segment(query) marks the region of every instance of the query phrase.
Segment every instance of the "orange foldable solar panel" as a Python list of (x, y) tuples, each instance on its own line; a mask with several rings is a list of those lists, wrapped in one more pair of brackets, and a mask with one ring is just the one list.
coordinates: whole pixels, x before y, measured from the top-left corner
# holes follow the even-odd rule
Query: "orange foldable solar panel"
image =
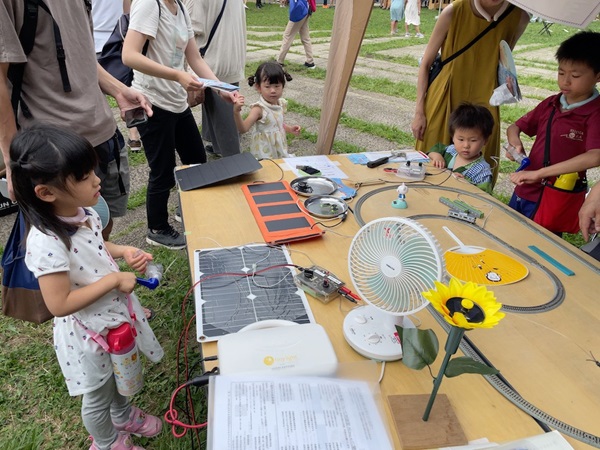
[(250, 184), (242, 186), (242, 190), (249, 205), (265, 241), (270, 244), (279, 244), (321, 236), (324, 232), (319, 228), (311, 217), (304, 213), (298, 204), (298, 197), (285, 180), (280, 182)]

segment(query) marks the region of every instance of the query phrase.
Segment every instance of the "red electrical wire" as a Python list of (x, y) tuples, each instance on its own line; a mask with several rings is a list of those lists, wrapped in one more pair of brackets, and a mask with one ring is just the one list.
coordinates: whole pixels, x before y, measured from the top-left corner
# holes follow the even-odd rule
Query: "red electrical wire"
[[(177, 411), (174, 407), (174, 402), (177, 395), (181, 390), (188, 387), (192, 383), (188, 382), (184, 384), (179, 386), (173, 393), (170, 401), (169, 408), (164, 416), (165, 421), (171, 425), (171, 431), (173, 435), (178, 438), (184, 437), (189, 429), (193, 429), (195, 430), (204, 428), (207, 426), (207, 422), (202, 423), (198, 424), (187, 424), (182, 422), (177, 419), (178, 415)], [(177, 427), (182, 428), (184, 430), (180, 433), (177, 432)]]
[[(299, 268), (299, 266), (292, 264), (279, 264), (248, 273), (226, 272), (204, 276), (190, 287), (183, 298), (181, 311), (182, 315), (182, 322), (186, 324), (179, 336), (177, 348), (176, 383), (180, 383), (179, 361), (181, 356), (182, 345), (183, 351), (184, 365), (186, 378), (189, 378), (188, 343), (189, 339), (189, 330), (196, 316), (196, 313), (186, 322), (186, 305), (190, 295), (199, 284), (213, 278), (225, 276), (233, 276), (243, 278), (251, 277), (269, 270), (284, 267), (292, 267)], [(207, 427), (207, 422), (199, 424), (195, 424), (195, 413), (191, 393), (188, 388), (187, 397), (187, 402), (190, 413), (192, 424), (187, 424), (182, 422), (177, 419), (178, 413), (174, 406), (174, 402), (177, 395), (181, 390), (188, 387), (191, 383), (188, 381), (177, 388), (172, 395), (168, 411), (164, 414), (165, 421), (171, 425), (172, 435), (178, 438), (184, 437), (189, 428), (197, 432), (198, 430)], [(179, 433), (176, 428), (183, 428), (183, 432)]]

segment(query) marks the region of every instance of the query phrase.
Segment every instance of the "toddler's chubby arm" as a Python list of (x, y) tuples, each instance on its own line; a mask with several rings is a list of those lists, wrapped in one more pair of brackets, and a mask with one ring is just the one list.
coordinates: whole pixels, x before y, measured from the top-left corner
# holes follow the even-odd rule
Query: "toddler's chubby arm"
[(54, 315), (58, 317), (66, 316), (74, 313), (92, 304), (105, 294), (115, 289), (127, 294), (131, 293), (136, 285), (136, 277), (134, 273), (130, 272), (114, 272), (89, 285), (76, 289), (71, 290), (71, 283), (68, 271), (43, 275), (38, 278), (41, 292), (48, 310)]
[(284, 129), (287, 133), (291, 133), (297, 136), (299, 136), (299, 135), (301, 131), (301, 127), (298, 125), (291, 126), (291, 125), (284, 124)]
[(242, 119), (241, 112), (242, 108), (245, 104), (245, 100), (244, 96), (240, 95), (235, 98), (233, 104), (234, 116), (234, 120), (239, 133), (243, 134), (249, 131), (252, 126), (259, 120), (262, 118), (262, 109), (258, 105), (251, 108), (250, 112), (244, 121), (243, 117)]
[(432, 151), (430, 151), (427, 155), (430, 159), (432, 163), (433, 166), (437, 168), (442, 168), (442, 169), (446, 167), (446, 163), (444, 157), (439, 153)]

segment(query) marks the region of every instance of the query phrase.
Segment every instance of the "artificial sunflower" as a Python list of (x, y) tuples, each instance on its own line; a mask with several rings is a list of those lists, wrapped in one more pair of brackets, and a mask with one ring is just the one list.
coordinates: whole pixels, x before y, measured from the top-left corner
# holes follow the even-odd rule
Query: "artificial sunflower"
[(506, 315), (500, 311), (502, 304), (496, 300), (493, 292), (487, 290), (485, 286), (478, 285), (472, 282), (461, 283), (458, 279), (452, 278), (447, 286), (436, 281), (435, 288), (423, 293), (422, 294), (444, 318), (451, 325), (465, 329), (482, 328), (493, 328)]
[[(498, 373), (497, 369), (468, 357), (456, 358), (451, 361), (451, 357), (455, 354), (459, 347), (463, 336), (466, 331), (474, 328), (492, 328), (506, 315), (500, 311), (502, 305), (496, 299), (493, 293), (482, 286), (471, 282), (461, 283), (457, 278), (452, 278), (447, 286), (436, 281), (435, 288), (423, 293), (422, 294), (451, 326), (445, 346), (445, 355), (439, 370), (438, 376), (434, 378), (434, 385), (422, 419), (427, 421), (444, 375), (449, 377), (467, 373), (494, 374)], [(452, 371), (447, 370), (452, 366)]]

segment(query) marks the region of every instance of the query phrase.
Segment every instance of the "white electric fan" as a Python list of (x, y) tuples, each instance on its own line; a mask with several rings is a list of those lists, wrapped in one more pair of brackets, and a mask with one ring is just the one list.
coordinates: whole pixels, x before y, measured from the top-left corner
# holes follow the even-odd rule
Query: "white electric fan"
[(422, 297), (421, 293), (433, 287), (436, 280), (442, 280), (445, 274), (444, 260), (438, 243), (431, 233), (419, 223), (411, 219), (395, 217), (377, 219), (368, 223), (361, 228), (352, 241), (349, 252), (349, 274), (358, 294), (368, 305), (353, 309), (346, 316), (343, 325), (344, 336), (351, 347), (363, 356), (380, 361), (394, 361), (402, 358), (402, 350), (395, 325), (400, 325), (405, 328), (414, 326), (406, 316), (417, 312), (427, 306), (428, 302)]

